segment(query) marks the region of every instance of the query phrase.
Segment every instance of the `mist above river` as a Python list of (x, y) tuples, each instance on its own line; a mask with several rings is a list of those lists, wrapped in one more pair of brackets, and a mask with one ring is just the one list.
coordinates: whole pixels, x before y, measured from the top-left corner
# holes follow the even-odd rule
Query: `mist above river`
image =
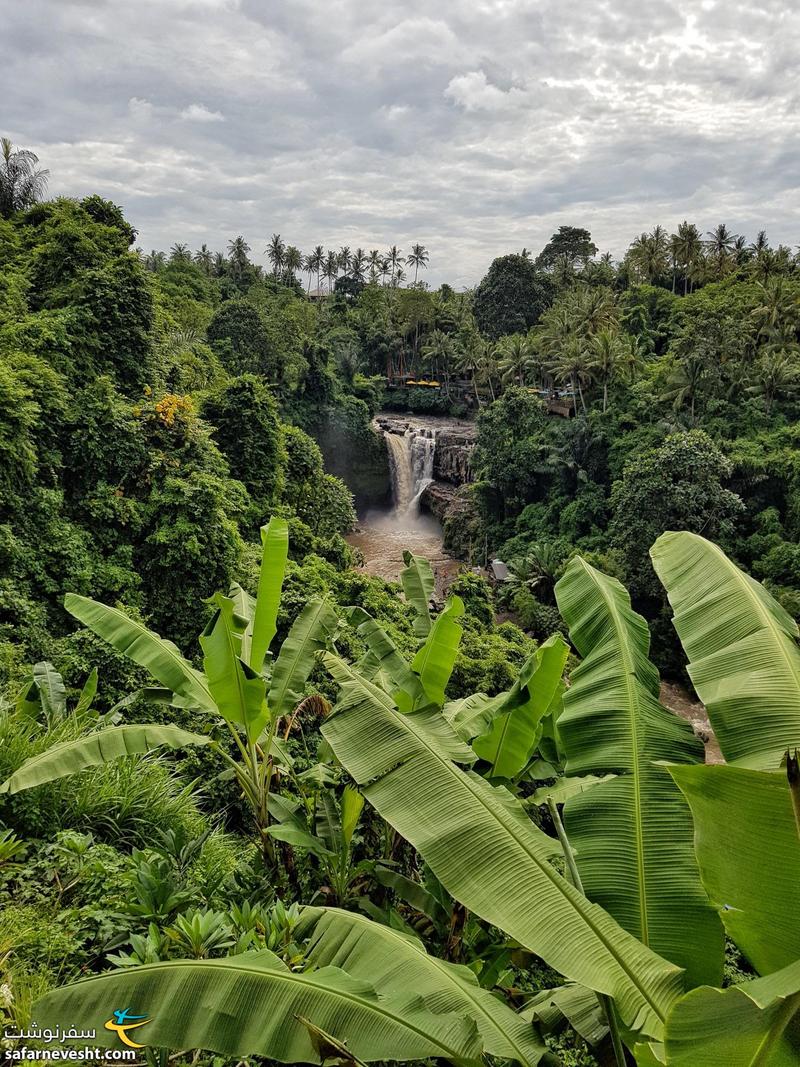
[(392, 503), (389, 508), (370, 509), (360, 517), (358, 527), (346, 540), (363, 553), (365, 570), (389, 580), (397, 580), (404, 565), (403, 552), (410, 551), (430, 559), (439, 588), (459, 565), (443, 551), (442, 528), (437, 519), (421, 510), (422, 495), (433, 479), (437, 426), (423, 419), (410, 418), (389, 430), (382, 430), (387, 445)]

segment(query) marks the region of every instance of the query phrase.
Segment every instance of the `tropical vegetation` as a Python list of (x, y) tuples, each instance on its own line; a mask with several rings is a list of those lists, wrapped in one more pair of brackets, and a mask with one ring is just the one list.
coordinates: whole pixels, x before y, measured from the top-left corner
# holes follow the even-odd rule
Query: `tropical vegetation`
[[(498, 1061), (576, 1067), (782, 1067), (800, 1062), (800, 631), (800, 483), (797, 385), (800, 380), (800, 264), (788, 248), (689, 223), (641, 235), (618, 264), (600, 253), (587, 230), (563, 225), (541, 252), (500, 256), (473, 292), (426, 285), (427, 247), (302, 251), (275, 232), (257, 256), (242, 236), (221, 252), (181, 244), (144, 254), (122, 209), (98, 196), (44, 201), (47, 177), (33, 154), (3, 141), (0, 169), (0, 1020), (8, 1053), (44, 1049), (69, 1028), (95, 1031), (95, 1045), (121, 1050), (119, 1031), (104, 1026), (115, 1006), (141, 1018), (127, 1032), (149, 1063), (218, 1067), (275, 1062)], [(360, 513), (389, 504), (386, 445), (371, 423), (379, 409), (475, 419), (470, 468), (441, 518), (453, 565), (446, 579), (422, 555), (406, 550), (397, 582), (370, 575), (348, 537)], [(674, 713), (661, 677), (696, 699), (690, 718)], [(486, 562), (506, 560), (509, 580), (489, 583)]]

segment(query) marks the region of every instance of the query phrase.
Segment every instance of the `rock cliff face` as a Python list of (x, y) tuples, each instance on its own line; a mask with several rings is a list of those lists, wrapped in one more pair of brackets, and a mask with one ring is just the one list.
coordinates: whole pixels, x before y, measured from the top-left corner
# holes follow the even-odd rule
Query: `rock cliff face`
[(434, 455), (434, 477), (438, 480), (444, 481), (456, 486), (472, 481), (471, 454), (475, 444), (476, 430), (474, 426), (465, 426), (457, 429), (444, 428), (437, 433), (436, 448)]
[(436, 446), (434, 456), (433, 476), (436, 480), (459, 486), (472, 481), (472, 475), (470, 459), (477, 433), (475, 425), (465, 421), (436, 416), (420, 417), (389, 414), (379, 414), (374, 421), (379, 430), (403, 436), (409, 428), (435, 430)]

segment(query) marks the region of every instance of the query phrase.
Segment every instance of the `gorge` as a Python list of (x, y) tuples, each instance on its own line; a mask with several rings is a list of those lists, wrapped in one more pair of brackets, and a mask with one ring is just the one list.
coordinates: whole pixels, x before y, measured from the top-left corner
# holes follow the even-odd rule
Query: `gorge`
[(348, 537), (349, 543), (362, 552), (366, 570), (388, 579), (396, 579), (403, 565), (402, 552), (408, 550), (430, 557), (439, 585), (459, 565), (444, 550), (442, 525), (456, 500), (459, 487), (471, 481), (470, 455), (475, 441), (476, 430), (473, 423), (441, 416), (408, 416), (379, 412), (373, 423), (374, 432), (381, 435), (385, 444), (387, 462), (386, 477), (391, 490), (388, 504), (374, 503), (360, 510), (358, 529)]

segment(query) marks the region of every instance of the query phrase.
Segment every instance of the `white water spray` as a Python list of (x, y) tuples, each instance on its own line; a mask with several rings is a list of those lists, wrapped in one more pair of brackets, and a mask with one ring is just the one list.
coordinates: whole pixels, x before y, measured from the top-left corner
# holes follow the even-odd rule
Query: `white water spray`
[(395, 518), (402, 520), (413, 520), (418, 516), (421, 496), (433, 479), (433, 471), (436, 442), (436, 430), (431, 428), (407, 427), (403, 435), (384, 431), (389, 454)]

